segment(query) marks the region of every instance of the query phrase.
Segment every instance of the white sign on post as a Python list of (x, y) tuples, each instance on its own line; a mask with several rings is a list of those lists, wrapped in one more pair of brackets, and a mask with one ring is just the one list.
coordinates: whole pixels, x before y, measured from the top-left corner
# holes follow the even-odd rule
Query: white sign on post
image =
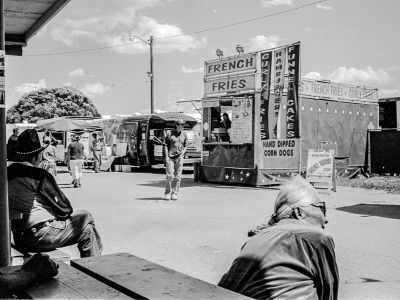
[(306, 179), (316, 187), (321, 188), (331, 189), (336, 191), (336, 180), (334, 157), (334, 150), (326, 151), (314, 151), (313, 149), (309, 149), (308, 153), (307, 166), (307, 170)]

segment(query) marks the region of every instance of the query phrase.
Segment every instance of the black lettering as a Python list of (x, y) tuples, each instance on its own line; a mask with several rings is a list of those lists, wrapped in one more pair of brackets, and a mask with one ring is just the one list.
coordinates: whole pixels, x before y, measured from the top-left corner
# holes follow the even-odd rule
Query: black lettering
[(240, 79), (242, 80), (239, 80), (238, 88), (245, 88), (246, 86), (246, 80), (244, 79)]
[(251, 57), (249, 58), (247, 58), (246, 61), (246, 67), (251, 67), (253, 64), (253, 58)]
[(237, 63), (237, 68), (239, 69), (244, 67), (244, 61), (243, 60), (239, 60)]

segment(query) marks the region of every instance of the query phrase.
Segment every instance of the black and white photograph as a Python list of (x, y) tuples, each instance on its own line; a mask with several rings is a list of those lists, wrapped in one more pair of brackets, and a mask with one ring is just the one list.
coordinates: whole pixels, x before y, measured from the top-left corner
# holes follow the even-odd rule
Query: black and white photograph
[(112, 0), (0, 0), (0, 229), (0, 299), (257, 299), (268, 300), (299, 299), (332, 300), (400, 299), (400, 39), (398, 35), (400, 2), (393, 0)]

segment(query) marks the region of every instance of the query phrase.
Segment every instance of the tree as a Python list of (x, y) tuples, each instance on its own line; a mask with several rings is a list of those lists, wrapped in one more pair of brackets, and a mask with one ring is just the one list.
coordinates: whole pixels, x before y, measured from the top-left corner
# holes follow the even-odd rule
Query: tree
[(47, 119), (55, 117), (72, 116), (101, 117), (91, 100), (74, 87), (64, 87), (60, 88), (45, 88), (25, 94), (21, 97), (17, 104), (11, 107), (7, 112), (6, 123), (20, 123), (24, 120), (26, 120), (30, 123), (35, 123), (41, 119)]

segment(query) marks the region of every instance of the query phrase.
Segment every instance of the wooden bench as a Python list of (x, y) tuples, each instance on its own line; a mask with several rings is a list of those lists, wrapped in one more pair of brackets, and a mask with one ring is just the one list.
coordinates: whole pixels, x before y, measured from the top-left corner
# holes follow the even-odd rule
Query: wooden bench
[[(74, 268), (69, 265), (64, 263), (59, 263), (59, 272), (57, 276), (43, 283), (32, 286), (24, 291), (20, 291), (10, 297), (21, 299), (132, 299), (119, 291)], [(6, 267), (1, 269), (2, 272), (10, 272), (14, 271), (19, 267)]]
[(76, 268), (83, 272), (113, 288), (135, 299), (251, 299), (247, 297), (198, 279), (135, 256), (127, 253), (112, 254), (75, 260), (71, 260), (71, 266)]

